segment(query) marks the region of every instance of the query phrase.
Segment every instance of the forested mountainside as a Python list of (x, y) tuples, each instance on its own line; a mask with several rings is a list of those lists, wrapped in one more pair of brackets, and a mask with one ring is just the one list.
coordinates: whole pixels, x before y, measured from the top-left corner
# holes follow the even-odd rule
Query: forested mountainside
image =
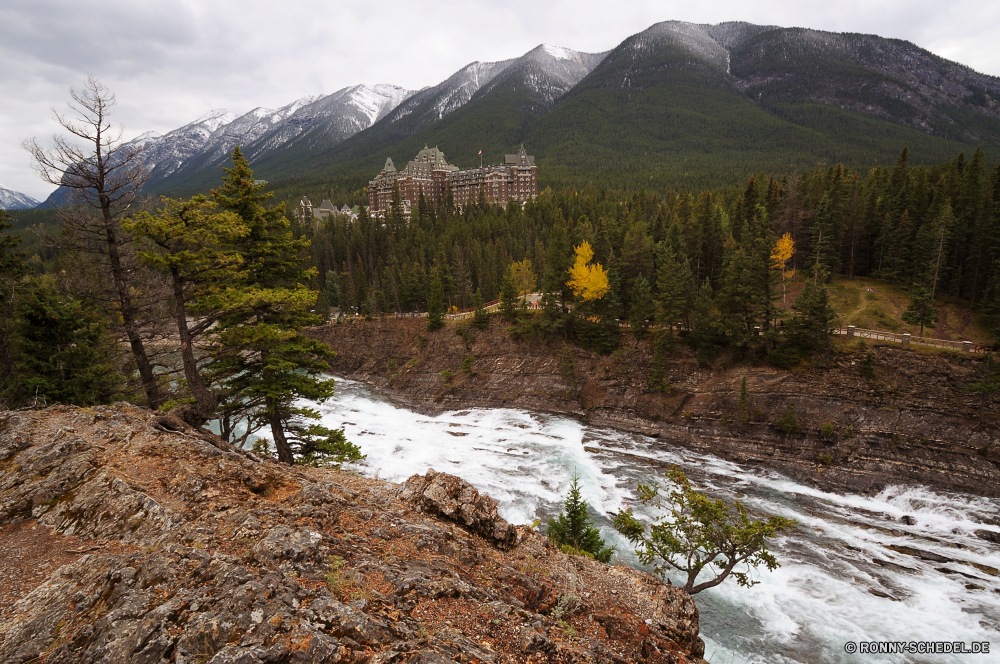
[(611, 186), (699, 188), (737, 184), (757, 170), (782, 173), (841, 163), (858, 169), (891, 162), (904, 144), (909, 146), (913, 163), (936, 163), (981, 145), (989, 152), (1000, 145), (1000, 80), (933, 54), (910, 42), (868, 35), (735, 23), (700, 25), (672, 21), (656, 24), (605, 53), (591, 54), (542, 45), (517, 58), (495, 62), (472, 62), (439, 84), (416, 92), (390, 85), (352, 86), (331, 95), (303, 98), (277, 110), (257, 109), (237, 118), (220, 110), (163, 136), (144, 136), (154, 173), (148, 191), (186, 194), (209, 189), (232, 147), (239, 143), (256, 168), (284, 197), (308, 189), (361, 199), (360, 191), (389, 156), (403, 164), (425, 145), (437, 145), (459, 167), (477, 166), (479, 149), (487, 162), (496, 162), (522, 143), (536, 156), (543, 187), (581, 186), (597, 177)]
[(328, 150), (274, 154), (256, 165), (280, 189), (287, 183), (309, 183), (346, 193), (361, 188), (388, 157), (405, 162), (425, 144), (438, 146), (460, 166), (474, 166), (479, 148), (492, 163), (523, 142), (536, 157), (543, 186), (582, 186), (597, 177), (610, 184), (634, 187), (703, 187), (737, 183), (758, 169), (780, 173), (839, 163), (858, 168), (890, 163), (905, 143), (916, 163), (935, 163), (961, 150), (1000, 145), (1000, 82), (906, 42), (869, 35), (841, 34), (734, 23), (706, 26), (671, 22), (658, 24), (625, 40), (563, 94), (552, 100), (553, 83), (539, 87), (529, 65), (504, 69), (503, 81), (484, 87), (465, 104), (434, 122), (407, 120), (406, 103), (381, 121)]

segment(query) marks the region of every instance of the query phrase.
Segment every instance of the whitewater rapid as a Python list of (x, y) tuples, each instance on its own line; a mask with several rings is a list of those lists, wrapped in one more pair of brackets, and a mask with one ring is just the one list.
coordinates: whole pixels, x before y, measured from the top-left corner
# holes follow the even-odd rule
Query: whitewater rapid
[[(344, 428), (347, 438), (360, 446), (368, 458), (356, 467), (362, 474), (398, 482), (430, 468), (460, 476), (497, 500), (503, 517), (516, 524), (543, 523), (559, 511), (574, 473), (579, 476), (582, 495), (599, 516), (604, 538), (617, 546), (617, 562), (639, 566), (630, 544), (614, 531), (607, 516), (633, 500), (636, 484), (662, 478), (665, 463), (680, 466), (699, 487), (714, 496), (741, 500), (755, 515), (777, 514), (795, 519), (799, 524), (794, 534), (776, 539), (771, 547), (782, 567), (755, 575), (759, 583), (748, 590), (731, 581), (696, 595), (707, 659), (714, 664), (883, 662), (1000, 663), (1000, 578), (988, 572), (1000, 568), (1000, 547), (975, 536), (974, 529), (1000, 532), (1000, 500), (937, 491), (924, 487), (890, 487), (875, 496), (823, 492), (764, 469), (748, 468), (648, 437), (592, 427), (569, 418), (510, 409), (473, 409), (428, 416), (392, 404), (361, 383), (338, 379), (336, 396), (323, 404), (313, 404), (327, 427)], [(991, 642), (990, 655), (893, 655), (847, 654), (846, 642), (931, 641)], [(885, 548), (892, 545), (914, 548), (951, 559), (949, 563), (931, 562)]]

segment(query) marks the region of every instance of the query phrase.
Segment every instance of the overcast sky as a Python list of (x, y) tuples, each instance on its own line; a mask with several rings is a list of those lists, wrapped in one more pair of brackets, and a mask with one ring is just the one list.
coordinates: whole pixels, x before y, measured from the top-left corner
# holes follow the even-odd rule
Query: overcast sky
[(1000, 76), (1000, 3), (987, 0), (912, 0), (908, 1), (848, 0), (815, 3), (726, 1), (719, 2), (610, 0), (463, 2), (404, 0), (287, 0), (283, 2), (212, 0), (4, 0), (0, 8), (0, 77), (4, 89), (0, 106), (0, 184), (42, 200), (52, 190), (33, 173), (20, 141), (35, 136), (47, 140), (55, 130), (51, 108), (65, 109), (69, 86), (79, 86), (90, 73), (98, 78), (118, 96), (116, 119), (131, 137), (150, 130), (166, 133), (220, 107), (240, 114), (258, 106), (274, 108), (304, 96), (328, 93), (356, 83), (390, 83), (413, 89), (435, 85), (469, 62), (514, 58), (543, 43), (591, 52), (609, 50), (631, 35), (663, 20), (715, 23), (734, 20), (844, 32), (862, 32), (909, 40), (935, 53), (995, 76)]

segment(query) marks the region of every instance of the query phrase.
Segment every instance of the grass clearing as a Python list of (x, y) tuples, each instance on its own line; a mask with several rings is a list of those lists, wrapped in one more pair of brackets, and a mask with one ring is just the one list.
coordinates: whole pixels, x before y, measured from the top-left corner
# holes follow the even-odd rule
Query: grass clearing
[[(875, 279), (836, 277), (828, 285), (831, 303), (841, 317), (837, 324), (841, 326), (853, 325), (859, 328), (911, 334), (918, 337), (920, 330), (918, 326), (908, 326), (900, 317), (910, 303), (909, 291)], [(925, 328), (923, 336), (946, 340), (968, 340), (977, 343), (992, 343), (991, 336), (981, 322), (977, 313), (970, 308), (967, 302), (948, 296), (938, 296), (934, 299), (940, 320), (935, 329)], [(800, 271), (788, 285), (788, 302), (790, 307), (805, 283), (805, 273)]]

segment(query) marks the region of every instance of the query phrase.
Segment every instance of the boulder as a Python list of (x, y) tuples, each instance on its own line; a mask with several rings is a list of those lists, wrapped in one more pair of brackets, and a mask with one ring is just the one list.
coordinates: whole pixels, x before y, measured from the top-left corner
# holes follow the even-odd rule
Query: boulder
[(458, 477), (429, 469), (424, 476), (415, 475), (408, 479), (400, 488), (399, 499), (421, 508), (427, 512), (441, 516), (456, 523), (505, 550), (514, 548), (520, 542), (516, 528), (498, 515), (496, 501), (486, 495), (482, 495), (472, 485)]

